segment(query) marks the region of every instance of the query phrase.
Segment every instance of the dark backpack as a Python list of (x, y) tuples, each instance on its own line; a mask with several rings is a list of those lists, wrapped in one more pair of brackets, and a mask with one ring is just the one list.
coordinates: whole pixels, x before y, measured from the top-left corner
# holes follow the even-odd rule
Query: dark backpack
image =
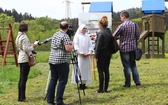
[(119, 49), (119, 46), (115, 37), (111, 37), (111, 45), (110, 49), (111, 47), (110, 51), (111, 49), (111, 54), (115, 54)]

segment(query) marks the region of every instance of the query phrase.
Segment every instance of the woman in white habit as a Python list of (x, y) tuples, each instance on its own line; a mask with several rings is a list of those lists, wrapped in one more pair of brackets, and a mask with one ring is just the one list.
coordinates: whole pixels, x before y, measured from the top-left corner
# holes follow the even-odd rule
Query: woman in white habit
[[(89, 34), (87, 34), (87, 28), (85, 24), (81, 24), (76, 33), (73, 40), (74, 44), (74, 48), (77, 54), (77, 57), (79, 70), (78, 74), (75, 69), (74, 71), (73, 69), (72, 74), (72, 83), (76, 83), (75, 78), (76, 75), (78, 75), (77, 78), (78, 76), (78, 81), (80, 85), (79, 89), (87, 89), (86, 84), (91, 84), (92, 82), (91, 66), (91, 62), (90, 55), (93, 50), (91, 40), (89, 36)], [(81, 75), (82, 85), (80, 81), (80, 80), (79, 75)]]

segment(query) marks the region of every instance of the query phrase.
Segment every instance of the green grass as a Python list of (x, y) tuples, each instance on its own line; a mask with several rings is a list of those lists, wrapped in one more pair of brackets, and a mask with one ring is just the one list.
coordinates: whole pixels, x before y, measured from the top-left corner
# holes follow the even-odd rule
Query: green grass
[[(14, 85), (18, 83), (20, 70), (18, 66), (17, 68), (15, 65), (7, 65), (9, 66), (5, 66), (2, 68), (1, 66), (0, 71), (0, 94), (1, 96), (4, 92), (5, 91), (12, 87)], [(29, 77), (27, 78), (33, 78), (37, 76), (37, 75), (41, 75), (43, 73), (37, 68), (31, 68), (31, 70), (29, 74)]]
[[(137, 62), (137, 65), (142, 85), (138, 87), (136, 87), (132, 80), (132, 84), (130, 88), (126, 88), (122, 87), (124, 81), (123, 68), (121, 64), (120, 58), (117, 56), (120, 54), (115, 54), (112, 59), (110, 65), (110, 74), (109, 93), (97, 94), (95, 92), (98, 88), (98, 75), (96, 70), (96, 80), (93, 79), (92, 83), (91, 85), (87, 85), (88, 87), (85, 91), (86, 96), (84, 96), (82, 91), (80, 91), (82, 101), (82, 105), (168, 105), (168, 77), (167, 79), (168, 71), (168, 63), (167, 65), (168, 58), (168, 54), (166, 54), (166, 58), (152, 59), (141, 59), (141, 60)], [(38, 70), (41, 72), (40, 75), (36, 75), (35, 77), (31, 78), (28, 79), (27, 88), (27, 96), (30, 100), (30, 102), (25, 105), (47, 105), (46, 101), (44, 101), (46, 85), (48, 74), (49, 66), (47, 62), (45, 56), (50, 53), (44, 52), (38, 52), (40, 58), (36, 58), (40, 60), (40, 59), (44, 61), (44, 63), (39, 63), (34, 67), (32, 68), (31, 72), (38, 71)], [(0, 72), (1, 76), (0, 77), (7, 78), (2, 80), (4, 81), (13, 80), (13, 82), (10, 86), (9, 84), (11, 84), (7, 82), (3, 82), (7, 85), (5, 87), (9, 89), (4, 89), (0, 96), (0, 105), (24, 105), (26, 104), (17, 102), (17, 82), (18, 82), (17, 78), (12, 75), (19, 75), (17, 73), (13, 74), (12, 74), (12, 70), (15, 71), (19, 71), (18, 67), (16, 69), (12, 69), (16, 67), (12, 66), (7, 66), (3, 71), (3, 75), (2, 73), (2, 69)], [(78, 93), (76, 85), (71, 83), (71, 70), (69, 74), (69, 78), (68, 83), (65, 90), (64, 99), (66, 103), (70, 103), (70, 105), (79, 105), (79, 100)], [(7, 79), (11, 77), (13, 77), (13, 79)], [(11, 76), (8, 77), (9, 73)], [(72, 64), (70, 67), (72, 69)]]
[[(19, 68), (15, 66), (7, 66), (2, 69), (0, 69), (0, 95), (6, 90), (7, 90), (17, 83), (19, 79)], [(38, 69), (32, 68), (30, 73), (29, 74), (29, 78), (33, 78), (37, 76), (38, 75), (42, 74), (42, 72)]]
[[(1, 96), (4, 92), (5, 91), (12, 87), (14, 85), (18, 83), (19, 77), (19, 67), (16, 67), (15, 65), (11, 65), (11, 63), (13, 64), (14, 64), (14, 58), (10, 58), (12, 57), (6, 59), (7, 65), (3, 67), (0, 68), (0, 94)], [(37, 63), (40, 62), (48, 62), (48, 60), (49, 52), (45, 51), (39, 51), (39, 52), (37, 51), (38, 54), (36, 55)], [(32, 67), (30, 72), (29, 74), (29, 78), (33, 78), (37, 76), (42, 74), (41, 70), (38, 68), (36, 68)], [(1, 57), (0, 60), (2, 60)], [(10, 63), (9, 63), (7, 62), (11, 62)]]

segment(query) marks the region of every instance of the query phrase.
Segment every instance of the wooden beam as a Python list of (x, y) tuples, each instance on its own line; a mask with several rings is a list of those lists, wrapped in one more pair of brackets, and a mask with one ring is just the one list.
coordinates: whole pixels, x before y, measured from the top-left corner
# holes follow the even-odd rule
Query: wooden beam
[(83, 2), (80, 4), (90, 4), (92, 2)]

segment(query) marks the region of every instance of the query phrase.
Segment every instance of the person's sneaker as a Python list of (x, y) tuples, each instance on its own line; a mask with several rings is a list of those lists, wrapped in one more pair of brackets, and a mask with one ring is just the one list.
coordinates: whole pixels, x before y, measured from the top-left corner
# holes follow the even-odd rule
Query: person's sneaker
[(96, 93), (103, 93), (105, 91), (101, 90), (97, 90)]
[(81, 87), (77, 87), (80, 89), (78, 90), (83, 90), (83, 88)]
[(137, 85), (136, 83), (136, 86), (140, 86), (141, 84), (142, 83), (138, 83)]
[(83, 89), (87, 89), (87, 88), (84, 84)]
[(81, 86), (77, 87), (81, 90), (83, 90), (84, 89), (82, 84), (79, 85)]
[(23, 99), (22, 102), (29, 102), (29, 100), (27, 99)]
[(130, 87), (130, 85), (123, 85), (123, 87)]

